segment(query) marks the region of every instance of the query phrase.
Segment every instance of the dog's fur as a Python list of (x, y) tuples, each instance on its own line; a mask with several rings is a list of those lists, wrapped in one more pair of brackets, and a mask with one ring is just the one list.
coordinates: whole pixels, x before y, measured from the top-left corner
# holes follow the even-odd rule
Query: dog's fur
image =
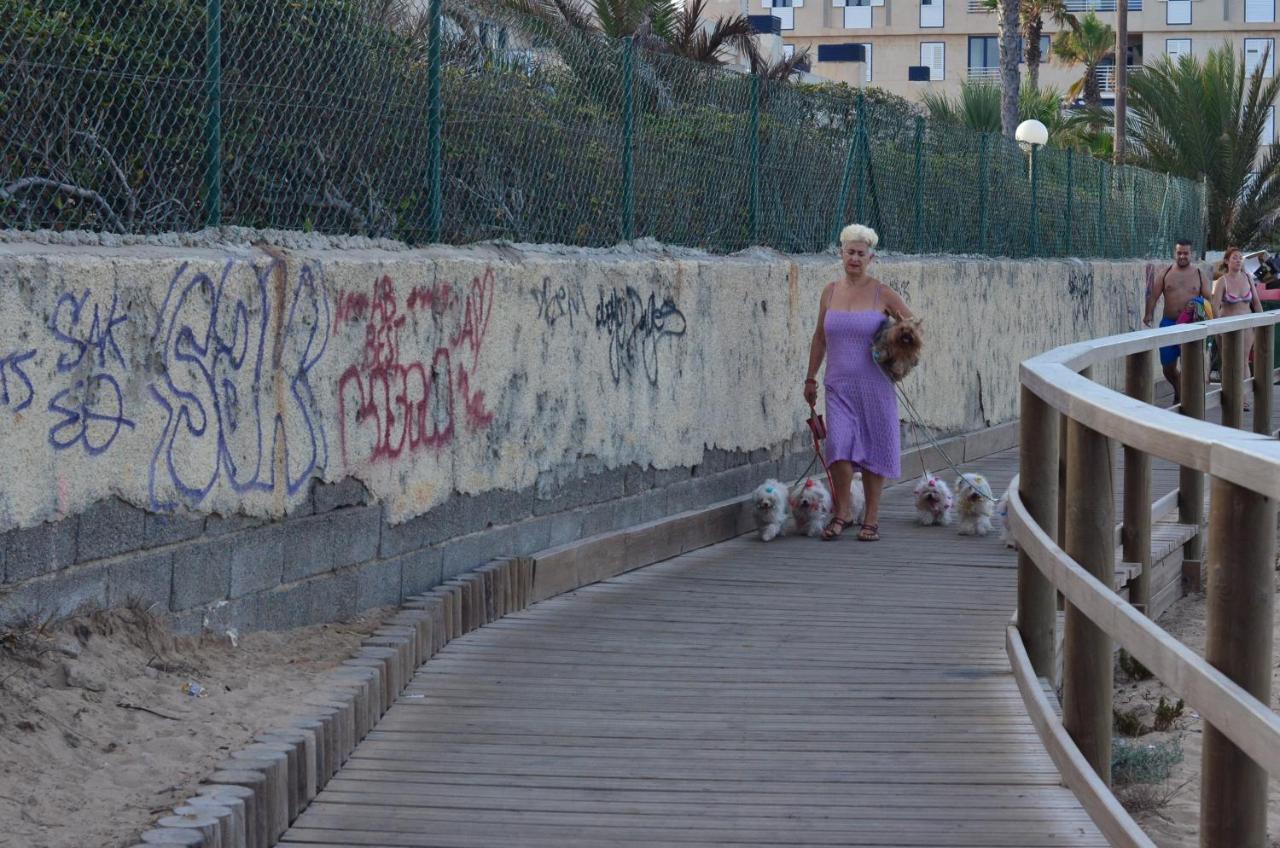
[(992, 529), (991, 517), (994, 511), (994, 503), (991, 497), (991, 486), (984, 476), (976, 473), (969, 473), (960, 475), (955, 484), (957, 507), (959, 518), (959, 535), (986, 536)]
[(866, 505), (865, 488), (863, 482), (861, 471), (855, 471), (851, 485), (852, 505), (853, 522), (858, 525), (864, 520)]
[(786, 525), (786, 532), (813, 537), (820, 536), (832, 516), (833, 500), (825, 484), (819, 478), (808, 478), (796, 486), (792, 491), (790, 501), (791, 516)]
[(922, 319), (916, 318), (901, 320), (887, 317), (875, 335), (872, 347), (873, 358), (878, 362), (892, 381), (898, 382), (905, 378), (918, 363), (923, 343)]
[(758, 487), (753, 494), (753, 515), (761, 541), (768, 542), (782, 534), (789, 517), (788, 512), (788, 503), (786, 486), (775, 479), (770, 478)]
[(919, 523), (923, 526), (950, 526), (954, 521), (954, 497), (951, 489), (940, 477), (926, 472), (921, 477), (914, 489), (914, 498)]
[(1017, 550), (1017, 545), (1013, 538), (1011, 530), (1008, 520), (1008, 510), (1010, 490), (1006, 490), (997, 503), (995, 510), (1001, 521), (1001, 540), (1007, 548)]

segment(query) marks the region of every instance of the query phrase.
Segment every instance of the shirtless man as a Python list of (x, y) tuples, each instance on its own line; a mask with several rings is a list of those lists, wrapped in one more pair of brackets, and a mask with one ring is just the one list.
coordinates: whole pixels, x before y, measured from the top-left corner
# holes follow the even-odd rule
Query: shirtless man
[[(1209, 281), (1199, 268), (1191, 267), (1191, 242), (1181, 238), (1175, 246), (1175, 264), (1167, 269), (1156, 278), (1154, 285), (1147, 295), (1144, 325), (1151, 327), (1156, 302), (1163, 296), (1164, 304), (1160, 327), (1173, 326), (1192, 298), (1201, 295), (1207, 302), (1211, 302), (1212, 292)], [(1180, 376), (1178, 366), (1180, 345), (1160, 347), (1160, 359), (1164, 375), (1173, 388), (1175, 404), (1180, 402)]]

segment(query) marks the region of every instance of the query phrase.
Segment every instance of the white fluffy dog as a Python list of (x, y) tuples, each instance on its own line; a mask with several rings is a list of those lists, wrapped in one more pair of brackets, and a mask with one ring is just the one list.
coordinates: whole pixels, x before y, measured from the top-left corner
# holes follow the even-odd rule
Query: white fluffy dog
[(816, 478), (808, 478), (798, 485), (792, 491), (790, 501), (791, 517), (786, 526), (786, 532), (813, 537), (820, 536), (831, 517), (833, 503), (832, 498), (825, 484)]
[(753, 515), (761, 541), (768, 542), (781, 535), (789, 518), (786, 486), (775, 479), (770, 478), (758, 487), (753, 494)]
[(951, 489), (940, 477), (926, 472), (921, 477), (914, 489), (914, 498), (919, 523), (923, 526), (950, 526), (954, 518), (954, 497)]
[(960, 475), (955, 484), (960, 535), (973, 535), (985, 537), (992, 529), (991, 517), (994, 511), (994, 500), (989, 482), (981, 475), (974, 472)]
[(866, 504), (865, 490), (861, 471), (856, 471), (853, 476), (851, 487), (853, 521), (856, 525), (864, 520)]

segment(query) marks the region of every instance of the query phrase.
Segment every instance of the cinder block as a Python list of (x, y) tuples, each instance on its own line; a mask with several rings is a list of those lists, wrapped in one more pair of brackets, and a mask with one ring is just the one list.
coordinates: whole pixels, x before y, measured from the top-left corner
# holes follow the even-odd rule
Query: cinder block
[(6, 583), (14, 583), (68, 567), (75, 562), (77, 524), (75, 519), (66, 519), (61, 521), (43, 523), (34, 527), (12, 530), (0, 536), (0, 562), (4, 563)]
[(321, 515), (288, 520), (284, 524), (285, 539), (283, 581), (287, 583), (342, 567), (368, 561), (378, 555), (381, 526), (381, 510), (379, 506), (346, 508)]
[(348, 477), (336, 483), (324, 483), (316, 480), (313, 489), (313, 497), (316, 513), (321, 514), (345, 507), (366, 505), (369, 501), (369, 495), (364, 483), (353, 477)]
[(402, 596), (401, 558), (388, 560), (377, 560), (355, 567), (356, 594), (355, 605), (356, 612), (377, 607), (398, 605)]
[(625, 497), (625, 470), (610, 470), (567, 481), (550, 497), (539, 497), (534, 501), (533, 512), (536, 517), (556, 513), (586, 505)]
[(269, 523), (268, 519), (238, 514), (227, 515), (211, 514), (206, 517), (205, 528), (205, 536), (218, 536), (254, 528)]
[(358, 612), (357, 601), (357, 576), (354, 569), (344, 569), (333, 573), (314, 577), (302, 585), (307, 586), (309, 610), (307, 623), (328, 622), (343, 620)]
[(204, 532), (205, 516), (197, 515), (144, 513), (144, 547), (151, 548), (186, 541), (200, 536)]
[(427, 591), (440, 583), (442, 579), (443, 551), (439, 548), (425, 548), (399, 557), (403, 596), (407, 597)]
[(224, 545), (228, 551), (230, 570), (230, 585), (228, 597), (235, 598), (255, 592), (265, 591), (280, 585), (282, 581), (285, 543), (285, 523), (275, 523), (214, 543)]
[(131, 599), (136, 599), (156, 608), (161, 612), (166, 612), (170, 609), (173, 580), (173, 553), (167, 550), (139, 554), (111, 563), (108, 568), (107, 604), (114, 607), (122, 605)]
[(235, 539), (217, 539), (179, 548), (173, 552), (173, 595), (170, 608), (179, 612), (228, 598), (231, 579), (231, 556), (235, 543)]
[(77, 545), (76, 562), (83, 562), (117, 555), (141, 548), (144, 543), (144, 512), (115, 497), (97, 502), (78, 516)]
[(313, 622), (312, 602), (316, 588), (312, 581), (277, 588), (258, 595), (258, 627), (271, 630), (282, 630), (306, 625)]
[(652, 489), (655, 484), (655, 472), (652, 467), (642, 468), (637, 464), (631, 464), (624, 470), (624, 496), (632, 496)]
[(509, 556), (513, 553), (514, 541), (513, 535), (510, 531), (493, 530), (466, 536), (447, 543), (443, 546), (442, 575), (445, 579), (450, 579), (491, 560)]

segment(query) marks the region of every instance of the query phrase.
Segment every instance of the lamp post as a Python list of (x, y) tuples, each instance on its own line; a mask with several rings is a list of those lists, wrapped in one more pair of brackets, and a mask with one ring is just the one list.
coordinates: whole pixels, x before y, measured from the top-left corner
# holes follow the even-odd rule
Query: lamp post
[(1036, 160), (1038, 149), (1047, 143), (1048, 131), (1043, 122), (1033, 119), (1020, 122), (1015, 132), (1015, 138), (1021, 144), (1029, 147), (1029, 176), (1031, 195), (1030, 224), (1030, 252), (1033, 256), (1038, 253), (1039, 242), (1038, 225), (1038, 193)]

